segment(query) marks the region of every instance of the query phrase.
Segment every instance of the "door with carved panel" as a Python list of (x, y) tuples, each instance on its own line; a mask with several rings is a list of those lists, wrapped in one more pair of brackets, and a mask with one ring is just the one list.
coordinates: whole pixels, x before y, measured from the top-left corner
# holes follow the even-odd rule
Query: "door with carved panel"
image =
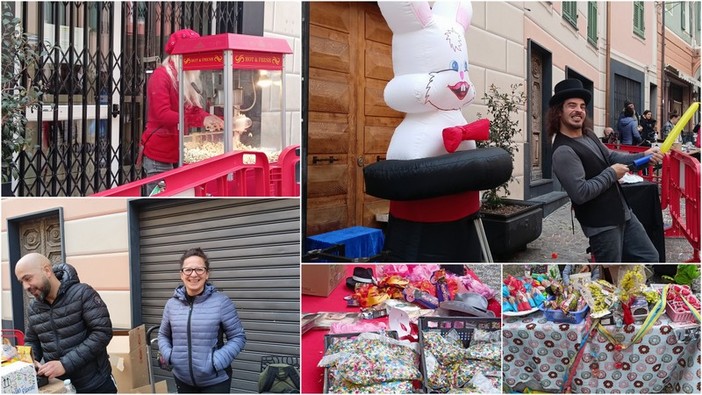
[[(19, 226), (20, 252), (22, 257), (29, 253), (39, 253), (47, 257), (53, 263), (61, 263), (62, 251), (62, 236), (58, 213), (54, 213), (49, 215), (24, 221)], [(27, 328), (27, 311), (30, 299), (27, 293), (23, 291), (24, 328)]]
[(331, 3), (310, 2), (310, 35), (308, 139), (307, 234), (316, 234), (357, 225), (377, 227), (376, 214), (387, 214), (389, 202), (364, 194), (363, 167), (383, 159), (394, 130), (404, 115), (387, 107), (383, 98), (384, 87), (392, 77), (391, 33), (380, 12), (376, 3), (335, 2)]

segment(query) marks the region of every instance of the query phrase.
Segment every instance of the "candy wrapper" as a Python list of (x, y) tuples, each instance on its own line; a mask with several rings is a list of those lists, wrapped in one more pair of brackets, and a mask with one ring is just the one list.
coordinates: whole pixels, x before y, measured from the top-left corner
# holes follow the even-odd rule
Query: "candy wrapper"
[(365, 308), (375, 306), (382, 303), (390, 298), (391, 296), (387, 294), (384, 290), (377, 286), (372, 284), (358, 284), (353, 295), (353, 299), (357, 300), (359, 305)]
[(404, 299), (408, 302), (412, 303), (416, 303), (423, 307), (431, 309), (435, 309), (439, 307), (439, 300), (427, 292), (418, 289), (410, 285), (405, 288), (402, 292)]
[(625, 272), (619, 283), (620, 295), (620, 301), (623, 303), (630, 303), (631, 299), (636, 296), (643, 293), (645, 286), (646, 277), (644, 269), (642, 265), (635, 265)]
[(330, 328), (334, 324), (354, 324), (358, 322), (360, 318), (358, 313), (350, 313), (328, 312), (320, 312), (317, 317), (315, 321), (315, 327), (325, 329)]
[(602, 318), (612, 313), (612, 307), (616, 299), (616, 295), (614, 286), (605, 280), (599, 280), (590, 283), (583, 290), (583, 296), (587, 302), (591, 309), (591, 318)]
[(449, 301), (453, 299), (447, 283), (446, 274), (445, 269), (441, 269), (436, 271), (432, 274), (431, 281), (435, 284), (436, 290), (436, 295), (439, 302), (445, 301)]

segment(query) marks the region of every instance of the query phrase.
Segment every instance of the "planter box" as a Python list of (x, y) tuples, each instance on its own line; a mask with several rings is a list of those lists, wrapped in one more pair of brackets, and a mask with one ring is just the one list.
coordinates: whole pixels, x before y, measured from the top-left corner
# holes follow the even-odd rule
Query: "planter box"
[(543, 210), (543, 204), (516, 200), (506, 199), (505, 202), (509, 205), (523, 206), (523, 209), (508, 215), (504, 215), (481, 211), (483, 223), (492, 254), (498, 257), (503, 257), (508, 256), (516, 251), (523, 250), (529, 242), (536, 240), (541, 234), (542, 230)]
[(6, 197), (14, 196), (12, 190), (12, 183), (10, 182), (4, 182), (2, 183), (1, 196)]

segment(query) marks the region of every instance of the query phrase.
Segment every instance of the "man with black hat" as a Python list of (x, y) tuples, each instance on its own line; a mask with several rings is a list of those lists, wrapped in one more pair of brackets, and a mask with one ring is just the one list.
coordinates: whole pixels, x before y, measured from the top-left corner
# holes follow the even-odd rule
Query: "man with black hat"
[(589, 239), (592, 254), (596, 262), (658, 262), (658, 253), (642, 226), (628, 205), (618, 182), (630, 169), (624, 163), (630, 163), (645, 155), (652, 155), (652, 162), (661, 162), (663, 157), (658, 148), (652, 148), (643, 153), (629, 154), (610, 150), (603, 145), (591, 129), (591, 121), (587, 118), (586, 107), (591, 99), (591, 93), (583, 88), (582, 83), (576, 79), (567, 79), (558, 83), (555, 88), (555, 93), (549, 102), (548, 121), (549, 137), (553, 137), (553, 171), (571, 199), (575, 215), (581, 224), (584, 233)]

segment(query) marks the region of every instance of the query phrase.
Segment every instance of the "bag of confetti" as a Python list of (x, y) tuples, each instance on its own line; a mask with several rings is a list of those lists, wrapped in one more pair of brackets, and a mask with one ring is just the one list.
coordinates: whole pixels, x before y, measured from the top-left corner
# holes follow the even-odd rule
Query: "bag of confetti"
[(497, 330), (489, 331), (477, 328), (473, 332), (471, 342), (471, 344), (484, 343), (502, 343), (501, 335), (501, 331)]
[(403, 380), (417, 380), (421, 378), (421, 373), (419, 369), (419, 356), (417, 344), (404, 341), (397, 340), (371, 333), (364, 333), (355, 338), (338, 340), (329, 346), (318, 366), (329, 368), (330, 374), (335, 380), (363, 386), (385, 382)]
[(387, 382), (370, 385), (359, 385), (341, 380), (329, 386), (328, 392), (331, 393), (356, 394), (407, 394), (415, 392), (411, 381), (399, 381)]
[(467, 350), (466, 356), (470, 359), (486, 361), (499, 366), (501, 363), (501, 344), (497, 343), (479, 343), (473, 344), (472, 342), (470, 346)]

